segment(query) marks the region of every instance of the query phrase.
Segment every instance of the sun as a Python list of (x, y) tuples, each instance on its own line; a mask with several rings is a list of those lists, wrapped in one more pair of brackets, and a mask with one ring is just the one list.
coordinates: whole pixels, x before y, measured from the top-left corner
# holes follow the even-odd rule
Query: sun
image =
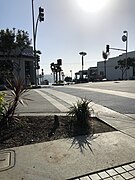
[(78, 4), (84, 11), (89, 12), (96, 12), (102, 9), (106, 4), (108, 0), (76, 0)]

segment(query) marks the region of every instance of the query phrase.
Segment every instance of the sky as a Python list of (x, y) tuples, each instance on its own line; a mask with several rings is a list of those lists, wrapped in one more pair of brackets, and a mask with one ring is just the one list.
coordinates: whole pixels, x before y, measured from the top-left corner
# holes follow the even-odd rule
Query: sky
[[(56, 63), (58, 59), (62, 59), (62, 68), (64, 72), (65, 76), (71, 76), (71, 69), (73, 75), (81, 69), (81, 57), (78, 53), (83, 51), (88, 54), (84, 57), (84, 69), (91, 67), (97, 66), (97, 62), (103, 60), (102, 55), (102, 51), (106, 51), (106, 45), (108, 44), (112, 47), (125, 49), (125, 44), (121, 39), (124, 34), (123, 31), (126, 30), (128, 31), (128, 51), (135, 51), (135, 9), (134, 11), (135, 4), (135, 0), (33, 0), (34, 2), (35, 20), (38, 15), (38, 10), (41, 5), (45, 10), (45, 21), (38, 24), (38, 28), (36, 45), (37, 49), (42, 52), (40, 65), (43, 69), (45, 74), (51, 74), (50, 63)], [(34, 40), (33, 39), (32, 24), (32, 11), (31, 5), (32, 0), (0, 0), (0, 28), (3, 29), (9, 28), (10, 29), (14, 28), (23, 30), (28, 31), (30, 39)], [(118, 56), (123, 52), (110, 50), (110, 57)]]

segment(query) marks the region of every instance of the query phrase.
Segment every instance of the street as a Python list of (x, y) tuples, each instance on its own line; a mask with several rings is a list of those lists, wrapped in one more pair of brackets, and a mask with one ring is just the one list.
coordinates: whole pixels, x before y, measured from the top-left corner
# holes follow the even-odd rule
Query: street
[(28, 105), (24, 106), (25, 107), (19, 106), (19, 107), (18, 111), (17, 109), (17, 113), (38, 113), (58, 113), (67, 112), (69, 107), (74, 103), (77, 101), (77, 97), (92, 100), (92, 102), (108, 108), (122, 114), (125, 114), (133, 118), (135, 118), (135, 91), (134, 93), (135, 87), (135, 81), (110, 81), (108, 82), (101, 82), (91, 83), (79, 84), (63, 86), (59, 86), (57, 87), (51, 86), (47, 88), (36, 89), (30, 90), (29, 95), (28, 97), (32, 99), (32, 101), (27, 101)]
[[(103, 82), (95, 83), (79, 84), (74, 87), (75, 86), (70, 86), (67, 88), (58, 88), (56, 89), (66, 93), (77, 96), (81, 98), (85, 98), (93, 101), (93, 102), (109, 108), (123, 114), (135, 114), (135, 99), (130, 96), (128, 96), (132, 98), (127, 98), (126, 95), (126, 93), (131, 93), (135, 95), (135, 81), (124, 81), (120, 82)], [(115, 95), (119, 92), (122, 92), (118, 95)], [(114, 92), (111, 93), (109, 92), (113, 90)]]

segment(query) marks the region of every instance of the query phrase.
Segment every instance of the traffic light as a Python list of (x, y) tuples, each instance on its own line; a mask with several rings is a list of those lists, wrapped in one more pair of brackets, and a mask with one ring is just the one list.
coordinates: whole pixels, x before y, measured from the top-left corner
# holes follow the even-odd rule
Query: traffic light
[(52, 63), (50, 65), (51, 70), (54, 71), (55, 67), (55, 65), (56, 64)]
[(38, 55), (36, 55), (36, 61), (39, 62), (40, 62), (40, 56)]
[(40, 65), (38, 63), (36, 69), (40, 69)]
[(39, 64), (40, 60), (40, 56), (38, 55), (36, 55), (36, 69), (40, 69), (40, 65)]
[(106, 53), (110, 52), (109, 51), (109, 45), (106, 45)]
[(44, 9), (41, 7), (39, 7), (39, 19), (40, 23), (42, 21), (44, 21)]
[(44, 75), (44, 71), (45, 70), (41, 69), (42, 72), (41, 73), (42, 77)]

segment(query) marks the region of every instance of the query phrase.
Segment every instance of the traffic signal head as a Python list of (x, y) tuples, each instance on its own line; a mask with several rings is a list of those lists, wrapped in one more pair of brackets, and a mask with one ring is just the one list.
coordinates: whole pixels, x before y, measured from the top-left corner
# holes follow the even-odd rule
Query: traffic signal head
[(36, 55), (36, 58), (37, 62), (40, 62), (40, 56), (38, 55)]
[(44, 71), (45, 70), (41, 69), (42, 73), (41, 71), (41, 75), (44, 75)]
[(40, 69), (40, 66), (38, 62), (36, 68), (36, 69)]
[(36, 69), (40, 69), (40, 65), (39, 64), (40, 60), (40, 56), (38, 55), (36, 55), (36, 63), (35, 61), (36, 65)]
[(109, 51), (109, 45), (106, 45), (106, 53), (110, 52)]
[(40, 23), (42, 21), (44, 21), (44, 9), (40, 7), (39, 8), (39, 19)]

